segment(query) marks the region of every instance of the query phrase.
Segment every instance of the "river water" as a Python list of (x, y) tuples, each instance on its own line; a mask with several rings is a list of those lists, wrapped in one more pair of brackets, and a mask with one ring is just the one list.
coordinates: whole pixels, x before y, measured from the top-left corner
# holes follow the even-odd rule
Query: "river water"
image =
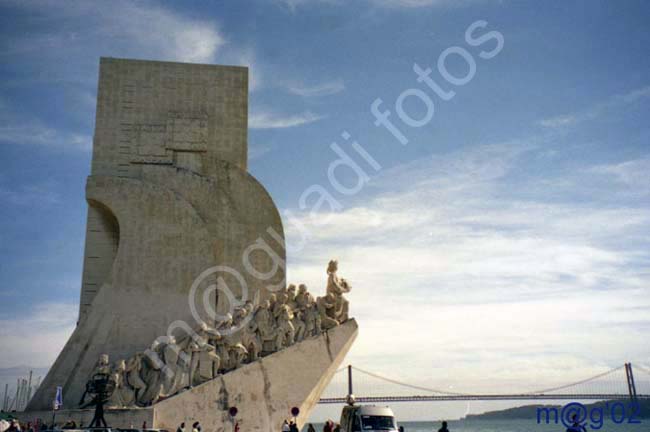
[[(450, 421), (448, 425), (450, 432), (564, 432), (567, 428), (560, 423), (556, 425), (537, 424), (536, 419), (529, 420), (486, 420)], [(594, 423), (591, 428), (587, 423), (587, 431), (618, 432), (650, 432), (650, 419), (641, 419), (641, 424), (616, 424), (611, 421), (603, 422), (602, 426)], [(436, 432), (441, 426), (440, 422), (399, 422), (399, 425), (404, 427), (405, 432)], [(322, 424), (314, 423), (317, 432), (321, 432), (324, 429)], [(301, 432), (306, 432), (306, 426)]]

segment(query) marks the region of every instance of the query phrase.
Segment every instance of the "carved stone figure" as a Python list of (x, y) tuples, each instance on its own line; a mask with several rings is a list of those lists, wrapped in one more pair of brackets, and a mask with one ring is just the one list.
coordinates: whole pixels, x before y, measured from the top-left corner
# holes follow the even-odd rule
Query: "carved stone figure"
[(315, 301), (309, 293), (306, 297), (306, 303), (305, 308), (303, 313), (305, 325), (305, 333), (306, 337), (309, 337), (319, 335), (321, 332), (321, 320), (317, 305)]
[(112, 377), (115, 384), (115, 389), (111, 397), (108, 402), (108, 406), (119, 408), (131, 406), (135, 405), (135, 391), (129, 384), (127, 378), (127, 369), (125, 360), (119, 360), (116, 365), (112, 373)]
[(288, 288), (287, 289), (287, 298), (286, 303), (292, 310), (296, 310), (297, 306), (296, 301), (296, 287), (294, 284), (290, 284)]
[(307, 297), (309, 293), (308, 294), (307, 286), (304, 284), (300, 284), (298, 288), (298, 291), (295, 297), (295, 302), (296, 306), (299, 310), (303, 310), (306, 308), (307, 304)]
[(121, 389), (125, 384), (122, 379), (123, 376), (117, 366), (111, 373), (111, 380), (115, 383), (115, 387), (113, 392), (110, 397), (106, 403), (106, 406), (110, 408), (121, 408), (125, 406), (124, 402), (122, 399), (120, 392)]
[(107, 354), (101, 354), (96, 365), (94, 369), (94, 374), (111, 374), (111, 368), (109, 360), (109, 355)]
[(291, 320), (291, 324), (293, 325), (295, 333), (295, 342), (300, 342), (304, 339), (306, 326), (304, 320), (304, 312), (296, 309), (292, 310), (293, 319)]
[[(112, 376), (112, 372), (109, 360), (109, 354), (101, 354), (96, 362), (91, 375), (90, 380), (95, 375), (99, 374)], [(83, 405), (87, 403), (86, 399), (87, 397), (87, 391), (84, 391), (80, 400), (79, 405)]]
[(156, 402), (160, 397), (163, 385), (161, 377), (161, 368), (163, 365), (159, 354), (160, 344), (158, 341), (154, 341), (151, 348), (146, 350), (143, 357), (143, 362), (142, 375), (143, 379), (147, 385), (147, 387), (140, 401), (145, 405), (149, 405)]
[(256, 330), (262, 344), (266, 341), (271, 341), (274, 337), (273, 320), (271, 310), (271, 301), (269, 300), (260, 305), (255, 315), (253, 320), (255, 323)]
[(276, 336), (276, 351), (278, 351), (293, 344), (295, 339), (295, 329), (292, 323), (293, 315), (290, 308), (286, 305), (282, 305), (277, 319)]
[(248, 356), (248, 352), (244, 346), (240, 343), (230, 347), (230, 359), (229, 370), (235, 369), (241, 366)]
[(262, 343), (256, 332), (256, 324), (254, 320), (251, 320), (241, 331), (243, 331), (241, 341), (242, 345), (247, 349), (249, 355), (247, 360), (250, 362), (257, 360), (261, 354), (262, 350)]
[(162, 385), (161, 396), (169, 396), (175, 393), (179, 388), (178, 386), (180, 378), (179, 356), (181, 349), (174, 337), (170, 337), (161, 349), (164, 365), (161, 371), (161, 383)]
[(328, 276), (327, 289), (327, 294), (331, 294), (336, 300), (335, 309), (335, 313), (333, 318), (340, 322), (348, 321), (349, 305), (348, 300), (344, 298), (343, 294), (351, 292), (351, 287), (345, 279), (339, 278), (337, 274), (338, 266), (338, 262), (335, 260), (331, 260), (328, 265), (327, 272)]
[(233, 324), (233, 318), (232, 314), (228, 313), (227, 313), (224, 318), (220, 321), (216, 329), (218, 331), (222, 334), (228, 334), (232, 328)]
[(215, 344), (216, 350), (216, 354), (219, 356), (222, 370), (230, 363), (229, 352), (229, 347), (234, 344), (238, 343), (239, 334), (233, 333), (233, 318), (229, 312), (217, 326), (217, 330), (222, 336), (220, 340)]
[(340, 323), (332, 317), (334, 309), (336, 305), (336, 300), (332, 294), (329, 293), (324, 296), (317, 299), (317, 305), (320, 318), (321, 322), (321, 329), (327, 330), (336, 326)]
[(125, 365), (126, 377), (126, 381), (130, 387), (134, 390), (134, 403), (140, 401), (146, 389), (146, 383), (141, 379), (142, 361), (143, 353), (137, 353), (127, 360)]
[(272, 307), (273, 307), (272, 311), (273, 319), (277, 321), (280, 315), (283, 311), (283, 309), (286, 304), (288, 297), (287, 293), (286, 288), (281, 289), (275, 296), (275, 301)]
[(201, 348), (199, 344), (195, 340), (191, 340), (187, 348), (187, 352), (189, 353), (190, 361), (190, 369), (188, 378), (188, 382), (191, 387), (195, 385), (200, 382), (199, 375), (199, 357), (201, 354)]
[(244, 305), (243, 307), (245, 308), (248, 314), (250, 314), (254, 312), (255, 307), (252, 301), (251, 300), (247, 300)]
[(179, 347), (182, 347), (178, 355), (178, 359), (175, 382), (176, 392), (178, 392), (186, 388), (190, 387), (191, 383), (190, 379), (192, 360), (191, 338), (186, 338), (188, 339), (179, 343)]
[(219, 370), (221, 361), (220, 357), (215, 352), (215, 347), (207, 343), (205, 343), (199, 347), (198, 356), (198, 382), (199, 384), (215, 377), (215, 371)]
[[(237, 324), (239, 327), (241, 324), (240, 335), (240, 343), (245, 347), (248, 352), (248, 356), (246, 360), (250, 362), (258, 359), (262, 349), (262, 344), (260, 339), (257, 334), (257, 325), (252, 310), (248, 307), (244, 305), (243, 313), (239, 314), (239, 318)], [(246, 319), (250, 320), (244, 324), (243, 323)]]
[(211, 327), (204, 322), (202, 322), (196, 330), (194, 335), (192, 335), (186, 339), (186, 344), (189, 344), (189, 341), (192, 337), (198, 343), (202, 340), (206, 341), (215, 347), (217, 341), (221, 340), (222, 337), (219, 331)]

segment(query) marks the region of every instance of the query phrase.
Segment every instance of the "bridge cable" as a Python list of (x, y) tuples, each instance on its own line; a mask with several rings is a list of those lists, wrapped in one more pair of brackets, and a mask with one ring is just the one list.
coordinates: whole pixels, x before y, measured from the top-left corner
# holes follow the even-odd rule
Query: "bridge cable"
[(639, 370), (647, 374), (650, 374), (650, 369), (646, 369), (645, 367), (641, 366), (637, 365), (639, 364), (634, 364), (633, 369), (635, 370)]
[(395, 384), (405, 387), (428, 392), (433, 393), (437, 393), (445, 395), (466, 396), (466, 394), (462, 393), (452, 392), (418, 386), (402, 382), (392, 379), (367, 371), (358, 368), (354, 366), (352, 366), (353, 369), (364, 374), (371, 376), (375, 378)]
[(529, 395), (536, 394), (543, 394), (560, 390), (575, 386), (581, 384), (597, 379), (610, 374), (619, 370), (623, 369), (624, 366), (621, 366), (608, 371), (583, 380), (568, 384), (556, 387), (539, 390), (534, 391), (523, 394)]

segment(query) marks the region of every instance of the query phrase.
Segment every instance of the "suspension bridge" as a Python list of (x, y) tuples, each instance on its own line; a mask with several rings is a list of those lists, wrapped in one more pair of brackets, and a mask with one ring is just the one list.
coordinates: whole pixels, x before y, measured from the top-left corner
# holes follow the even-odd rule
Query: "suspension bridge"
[(441, 401), (502, 401), (525, 400), (608, 400), (629, 399), (634, 400), (645, 399), (650, 400), (650, 370), (640, 366), (633, 367), (630, 362), (621, 366), (582, 380), (558, 386), (527, 391), (507, 393), (487, 392), (480, 393), (466, 392), (455, 392), (412, 384), (364, 370), (351, 365), (339, 370), (319, 403), (324, 404), (344, 404), (348, 398), (339, 395), (352, 393), (358, 403), (430, 402)]

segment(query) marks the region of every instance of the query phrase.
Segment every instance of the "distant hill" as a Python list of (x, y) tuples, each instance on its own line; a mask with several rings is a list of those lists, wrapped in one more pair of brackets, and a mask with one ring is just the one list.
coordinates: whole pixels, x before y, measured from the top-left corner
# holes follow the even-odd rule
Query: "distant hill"
[[(521, 419), (535, 419), (537, 415), (537, 408), (555, 408), (560, 412), (563, 405), (551, 405), (535, 404), (495, 411), (491, 411), (480, 414), (470, 414), (465, 417), (466, 420), (498, 420)], [(630, 400), (622, 400), (618, 401), (598, 402), (584, 405), (589, 410), (602, 408), (604, 412), (608, 412), (606, 406), (607, 403), (611, 404), (616, 402), (623, 403), (627, 412), (631, 413)], [(650, 419), (650, 400), (639, 400), (640, 412), (638, 418)]]

